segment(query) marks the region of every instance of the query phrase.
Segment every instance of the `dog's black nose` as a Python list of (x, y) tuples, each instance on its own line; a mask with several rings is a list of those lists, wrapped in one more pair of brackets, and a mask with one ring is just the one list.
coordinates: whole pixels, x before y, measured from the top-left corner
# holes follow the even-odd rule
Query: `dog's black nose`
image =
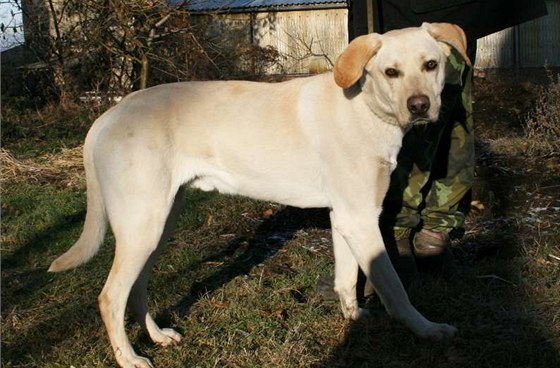
[(430, 107), (430, 102), (429, 98), (425, 95), (418, 95), (410, 97), (409, 97), (407, 101), (407, 107), (410, 112), (415, 115), (418, 115), (426, 113)]

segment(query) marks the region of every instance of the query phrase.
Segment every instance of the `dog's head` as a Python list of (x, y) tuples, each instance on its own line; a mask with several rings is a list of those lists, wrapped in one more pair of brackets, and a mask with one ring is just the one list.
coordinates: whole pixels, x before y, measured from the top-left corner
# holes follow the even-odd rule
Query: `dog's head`
[(394, 121), (403, 127), (411, 123), (436, 121), (441, 107), (441, 94), (445, 81), (445, 72), (447, 58), (454, 48), (470, 66), (470, 61), (466, 53), (466, 38), (462, 28), (448, 23), (424, 23), (421, 27), (396, 30), (381, 34), (371, 34), (359, 37), (353, 40), (337, 60), (334, 67), (334, 76), (336, 84), (345, 90), (359, 82), (363, 92), (367, 94), (368, 103), (374, 112), (387, 120)]

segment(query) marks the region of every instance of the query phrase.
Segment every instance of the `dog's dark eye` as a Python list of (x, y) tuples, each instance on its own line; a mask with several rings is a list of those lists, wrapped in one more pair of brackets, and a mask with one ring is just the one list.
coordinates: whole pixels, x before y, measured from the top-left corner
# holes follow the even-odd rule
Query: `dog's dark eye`
[(426, 62), (424, 66), (427, 71), (431, 71), (437, 68), (438, 64), (435, 60), (430, 60)]
[(397, 69), (393, 68), (389, 68), (385, 70), (385, 73), (388, 77), (393, 78), (397, 78), (399, 75), (399, 71)]

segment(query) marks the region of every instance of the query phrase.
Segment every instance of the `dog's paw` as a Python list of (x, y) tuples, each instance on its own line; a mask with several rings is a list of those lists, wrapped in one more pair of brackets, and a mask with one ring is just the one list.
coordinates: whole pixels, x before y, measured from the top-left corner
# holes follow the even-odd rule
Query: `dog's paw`
[(179, 333), (174, 330), (170, 328), (159, 329), (161, 330), (151, 336), (154, 343), (161, 346), (168, 346), (177, 343), (181, 341), (182, 337)]
[(122, 356), (120, 356), (116, 355), (118, 365), (123, 368), (154, 368), (150, 361), (146, 358), (135, 355), (131, 357), (126, 358), (126, 359)]
[(362, 318), (365, 318), (370, 316), (370, 312), (368, 309), (360, 308), (356, 306), (354, 308), (354, 306), (346, 308), (345, 309), (343, 305), (342, 311), (345, 318), (351, 320), (358, 320)]
[(458, 331), (454, 326), (448, 324), (442, 323), (431, 323), (425, 330), (421, 331), (418, 335), (419, 337), (429, 339), (436, 340), (440, 340), (453, 337)]

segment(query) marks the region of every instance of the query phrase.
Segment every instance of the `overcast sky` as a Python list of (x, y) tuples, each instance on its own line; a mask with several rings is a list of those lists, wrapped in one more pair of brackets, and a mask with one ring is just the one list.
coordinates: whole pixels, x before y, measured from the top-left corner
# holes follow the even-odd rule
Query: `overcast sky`
[[(15, 0), (0, 0), (0, 22), (3, 26), (4, 32), (0, 33), (0, 50), (3, 51), (22, 43), (23, 41), (23, 30), (21, 14), (20, 10), (14, 4)], [(13, 31), (15, 26), (16, 32)]]

